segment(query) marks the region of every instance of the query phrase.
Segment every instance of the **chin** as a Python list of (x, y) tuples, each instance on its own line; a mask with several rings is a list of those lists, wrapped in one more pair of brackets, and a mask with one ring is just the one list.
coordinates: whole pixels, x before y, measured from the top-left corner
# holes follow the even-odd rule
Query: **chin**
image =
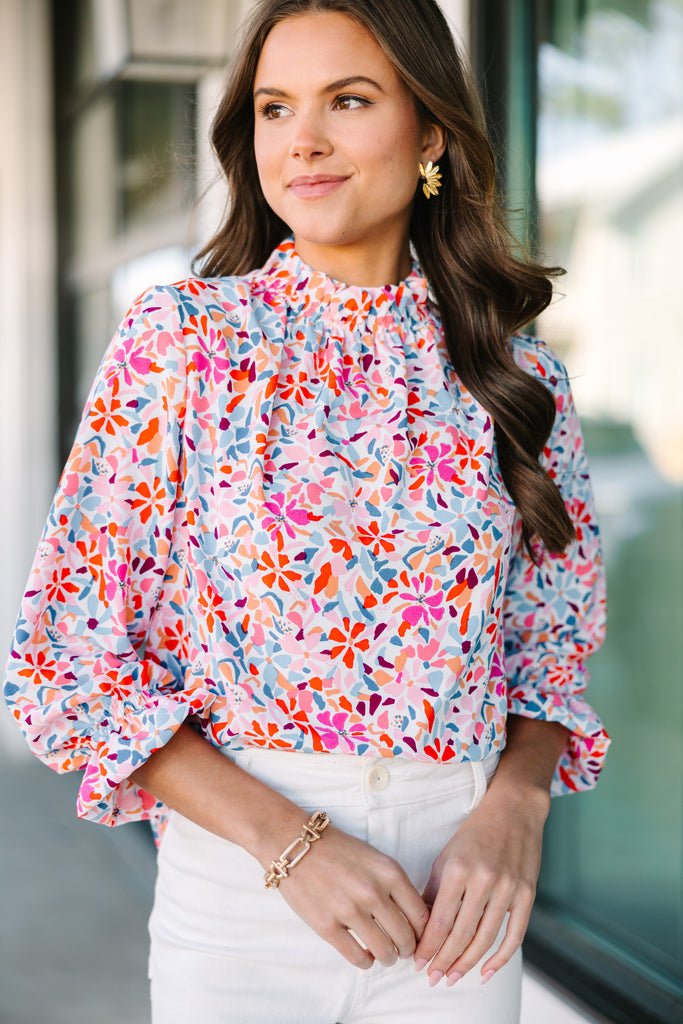
[(302, 239), (312, 245), (326, 245), (333, 246), (346, 244), (363, 236), (363, 232), (359, 230), (358, 220), (345, 215), (334, 217), (326, 216), (321, 210), (316, 209), (307, 214), (298, 213), (292, 216), (282, 218), (290, 227), (298, 239)]

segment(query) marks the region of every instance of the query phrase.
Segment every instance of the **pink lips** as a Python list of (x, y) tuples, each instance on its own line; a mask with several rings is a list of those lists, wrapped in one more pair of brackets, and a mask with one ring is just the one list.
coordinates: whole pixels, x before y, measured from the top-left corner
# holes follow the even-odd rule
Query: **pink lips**
[(329, 194), (337, 189), (348, 179), (346, 178), (329, 178), (322, 180), (313, 177), (309, 180), (301, 179), (294, 179), (294, 182), (290, 184), (289, 188), (294, 194), (301, 198), (312, 198), (321, 197)]

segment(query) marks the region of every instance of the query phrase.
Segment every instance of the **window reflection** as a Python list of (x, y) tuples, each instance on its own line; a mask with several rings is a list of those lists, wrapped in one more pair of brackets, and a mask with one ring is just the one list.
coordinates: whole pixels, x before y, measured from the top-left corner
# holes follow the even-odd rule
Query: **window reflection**
[(123, 82), (120, 101), (121, 123), (121, 160), (120, 181), (123, 228), (138, 227), (158, 222), (160, 218), (176, 213), (178, 209), (187, 206), (193, 199), (193, 172), (195, 157), (195, 86), (182, 83), (135, 82)]
[[(674, 0), (632, 3), (544, 3), (545, 33), (540, 47), (537, 175), (540, 250), (545, 262), (563, 264), (569, 273), (556, 281), (556, 298), (536, 323), (536, 333), (548, 339), (567, 365), (585, 432), (608, 564), (608, 643), (591, 661), (595, 699), (613, 741), (599, 789), (574, 805), (558, 807), (559, 820), (548, 840), (549, 857), (542, 875), (543, 893), (595, 927), (595, 933), (672, 977), (681, 978), (680, 912), (683, 889), (683, 637), (683, 404), (680, 399), (683, 376), (683, 291), (678, 284), (683, 214), (683, 4)], [(567, 859), (559, 849), (562, 834), (571, 845), (571, 873), (557, 870)]]

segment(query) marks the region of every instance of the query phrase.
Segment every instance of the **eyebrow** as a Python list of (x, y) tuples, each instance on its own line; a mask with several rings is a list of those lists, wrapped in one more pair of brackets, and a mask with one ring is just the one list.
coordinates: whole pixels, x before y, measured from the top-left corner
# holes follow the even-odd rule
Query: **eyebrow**
[[(360, 75), (355, 75), (336, 80), (323, 88), (322, 93), (329, 93), (356, 83), (365, 83), (375, 88), (380, 92), (384, 92), (381, 86), (374, 80), (366, 76)], [(267, 94), (277, 96), (284, 98), (291, 98), (285, 91), (271, 87), (261, 87), (254, 92), (254, 99), (261, 94)]]

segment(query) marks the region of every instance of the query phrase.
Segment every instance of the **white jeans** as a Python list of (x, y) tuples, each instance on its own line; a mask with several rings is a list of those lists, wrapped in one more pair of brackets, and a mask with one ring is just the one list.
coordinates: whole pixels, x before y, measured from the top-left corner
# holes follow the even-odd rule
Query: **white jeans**
[[(265, 889), (261, 864), (240, 846), (216, 836), (173, 812), (159, 851), (155, 900), (149, 923), (151, 942), (149, 962), (153, 1024), (471, 1024), (518, 1024), (521, 1015), (522, 948), (483, 986), (479, 968), (503, 940), (509, 915), (505, 915), (498, 936), (484, 957), (451, 987), (443, 980), (430, 988), (426, 968), (416, 973), (413, 958), (401, 959), (388, 968), (376, 960), (368, 970), (355, 967), (299, 917), (276, 889)], [(257, 748), (229, 753), (238, 764), (309, 812), (323, 808), (337, 826), (398, 860), (419, 892), (426, 886), (434, 858), (483, 797), (501, 756), (496, 751), (483, 762), (441, 763), (339, 754), (295, 752)]]

